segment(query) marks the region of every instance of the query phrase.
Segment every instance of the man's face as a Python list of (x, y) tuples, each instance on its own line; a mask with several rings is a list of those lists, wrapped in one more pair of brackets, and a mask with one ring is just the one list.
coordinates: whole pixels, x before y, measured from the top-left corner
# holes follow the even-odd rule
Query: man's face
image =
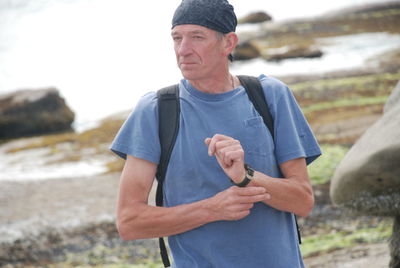
[(202, 26), (189, 24), (187, 25), (179, 25), (174, 27), (171, 34), (174, 42), (174, 48), (178, 65), (184, 77), (189, 80), (195, 80), (209, 78), (217, 73), (224, 64), (227, 56), (224, 46), (224, 41), (223, 36), (219, 39), (217, 32)]

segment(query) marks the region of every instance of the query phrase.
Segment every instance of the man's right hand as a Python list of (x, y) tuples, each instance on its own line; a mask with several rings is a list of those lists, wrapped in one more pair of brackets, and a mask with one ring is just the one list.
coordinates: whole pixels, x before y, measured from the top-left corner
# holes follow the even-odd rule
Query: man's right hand
[(245, 217), (250, 214), (250, 210), (256, 202), (261, 202), (271, 198), (270, 196), (263, 187), (246, 187), (242, 188), (235, 186), (233, 186), (221, 192), (210, 198), (210, 209), (212, 216), (216, 218), (216, 220), (239, 220)]

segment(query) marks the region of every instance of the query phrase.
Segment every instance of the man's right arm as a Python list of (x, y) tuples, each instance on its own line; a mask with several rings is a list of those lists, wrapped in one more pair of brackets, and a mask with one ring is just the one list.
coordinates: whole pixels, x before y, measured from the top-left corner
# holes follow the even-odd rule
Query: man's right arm
[(128, 156), (121, 177), (117, 208), (117, 226), (119, 234), (124, 240), (128, 240), (168, 236), (188, 231), (210, 222), (222, 220), (238, 220), (244, 218), (250, 213), (250, 209), (255, 202), (263, 201), (268, 197), (263, 187), (248, 187), (244, 188), (232, 187), (210, 198), (188, 204), (181, 205), (173, 207), (157, 207), (148, 205), (148, 199), (155, 176), (157, 167), (154, 163), (141, 159), (130, 156)]

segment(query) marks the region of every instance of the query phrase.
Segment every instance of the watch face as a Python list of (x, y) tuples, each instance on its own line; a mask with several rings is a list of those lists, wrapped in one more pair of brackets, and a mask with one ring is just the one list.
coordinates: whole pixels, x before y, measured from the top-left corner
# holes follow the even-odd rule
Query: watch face
[(254, 176), (254, 171), (251, 167), (246, 164), (245, 166), (246, 172), (251, 178), (250, 179)]

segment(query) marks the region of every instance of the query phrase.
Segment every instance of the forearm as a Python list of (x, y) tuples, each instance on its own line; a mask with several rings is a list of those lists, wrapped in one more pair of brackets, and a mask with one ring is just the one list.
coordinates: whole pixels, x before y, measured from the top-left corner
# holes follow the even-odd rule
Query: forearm
[(132, 201), (123, 206), (119, 207), (117, 219), (118, 230), (122, 238), (127, 240), (147, 238), (167, 236), (185, 232), (211, 222), (224, 220), (231, 221), (239, 220), (249, 215), (254, 203), (263, 201), (270, 196), (263, 187), (247, 187), (243, 188), (237, 187), (231, 187), (218, 193), (212, 197), (192, 203), (169, 208), (149, 206), (144, 202), (136, 201)]
[(256, 171), (253, 180), (248, 184), (251, 186), (260, 186), (266, 189), (269, 194), (270, 194), (271, 198), (263, 201), (268, 205), (279, 210), (290, 212), (303, 217), (307, 216), (311, 211), (313, 207), (314, 203), (314, 199), (312, 189), (308, 183), (302, 183), (297, 181), (290, 178), (274, 178), (260, 172)]
[(180, 205), (175, 207), (157, 207), (148, 205), (144, 203), (132, 203), (130, 208), (126, 208), (125, 210), (118, 213), (117, 227), (120, 234), (123, 239), (128, 240), (161, 237), (182, 233), (213, 221), (217, 220), (217, 218), (210, 209), (210, 199), (200, 201), (189, 204)]

